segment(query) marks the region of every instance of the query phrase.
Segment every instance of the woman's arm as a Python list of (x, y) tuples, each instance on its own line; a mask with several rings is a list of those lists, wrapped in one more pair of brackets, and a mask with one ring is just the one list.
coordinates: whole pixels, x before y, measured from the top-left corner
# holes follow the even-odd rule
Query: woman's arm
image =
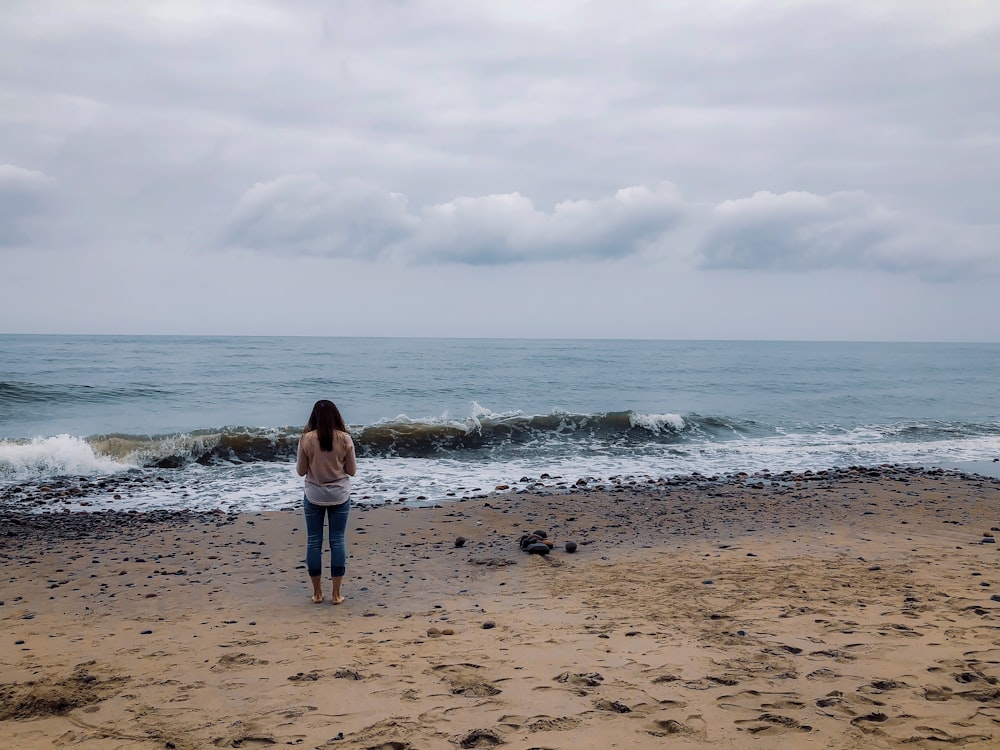
[(356, 465), (356, 455), (353, 441), (349, 435), (346, 435), (347, 449), (343, 464), (346, 473), (351, 476), (355, 476), (357, 468)]
[(303, 445), (305, 441), (305, 433), (300, 438), (298, 445), (297, 454), (296, 471), (299, 476), (304, 476), (308, 473), (309, 465), (308, 457), (303, 449)]

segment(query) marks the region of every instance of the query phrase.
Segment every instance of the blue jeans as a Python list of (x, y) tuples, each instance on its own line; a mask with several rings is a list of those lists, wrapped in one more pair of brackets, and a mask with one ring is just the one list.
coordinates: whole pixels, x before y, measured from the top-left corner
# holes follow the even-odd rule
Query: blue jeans
[(308, 536), (306, 560), (309, 576), (321, 576), (324, 518), (329, 515), (329, 539), (331, 554), (331, 573), (333, 577), (343, 576), (346, 571), (346, 546), (345, 542), (346, 528), (350, 506), (350, 500), (335, 506), (324, 506), (314, 505), (304, 497), (303, 503), (307, 534)]

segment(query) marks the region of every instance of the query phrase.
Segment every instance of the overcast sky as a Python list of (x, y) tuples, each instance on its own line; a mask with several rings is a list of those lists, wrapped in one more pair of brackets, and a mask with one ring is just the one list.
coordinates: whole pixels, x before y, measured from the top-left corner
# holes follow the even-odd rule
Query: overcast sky
[(1000, 3), (995, 0), (565, 0), (345, 0), (324, 2), (273, 0), (4, 0), (0, 5), (0, 332), (639, 338), (927, 340), (1000, 341)]

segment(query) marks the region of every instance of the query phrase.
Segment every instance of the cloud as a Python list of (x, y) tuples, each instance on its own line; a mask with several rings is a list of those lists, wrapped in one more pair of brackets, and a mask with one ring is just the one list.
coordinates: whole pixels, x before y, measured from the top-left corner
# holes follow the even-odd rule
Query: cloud
[(311, 174), (285, 175), (273, 180), (256, 184), (243, 194), (223, 233), (224, 243), (251, 249), (285, 254), (336, 257), (374, 257), (382, 254), (412, 233), (415, 220), (408, 212), (405, 197), (397, 193), (385, 192), (357, 180), (346, 180), (334, 186)]
[(254, 185), (242, 196), (222, 235), (222, 244), (273, 254), (376, 260), (390, 256), (413, 264), (430, 263), (478, 266), (624, 259), (633, 256), (690, 261), (703, 270), (742, 270), (802, 273), (829, 270), (902, 272), (938, 282), (1000, 274), (1000, 226), (957, 224), (896, 209), (860, 190), (822, 195), (800, 190), (778, 194), (766, 191), (709, 206), (686, 201), (670, 182), (633, 186), (596, 199), (562, 200), (546, 212), (519, 192), (460, 198), (414, 209), (406, 196), (350, 179), (332, 184), (315, 175), (290, 175)]
[(31, 170), (8, 164), (0, 164), (0, 246), (17, 246), (27, 244), (30, 240), (29, 235), (19, 228), (24, 219), (40, 209), (45, 195), (55, 184), (55, 180), (42, 172)]
[(612, 195), (594, 200), (569, 200), (558, 203), (548, 212), (537, 209), (531, 200), (517, 193), (457, 199), (430, 207), (421, 212), (419, 230), (412, 243), (418, 257), (424, 259), (480, 265), (566, 260), (620, 258), (637, 254), (669, 233), (684, 217), (687, 208), (676, 190), (669, 182), (648, 186), (635, 186), (619, 190)]
[(630, 187), (596, 200), (566, 200), (555, 205), (550, 212), (538, 209), (529, 198), (516, 193), (457, 198), (411, 212), (405, 196), (351, 180), (331, 185), (314, 175), (290, 175), (254, 185), (243, 195), (223, 231), (224, 244), (272, 253), (373, 258), (392, 254), (413, 262), (439, 262), (472, 265), (496, 265), (590, 258), (618, 258), (633, 255), (661, 239), (683, 219), (687, 208), (674, 187), (668, 183)]
[(747, 198), (722, 202), (711, 210), (699, 248), (702, 268), (802, 272), (829, 269), (850, 269), (911, 272), (929, 280), (952, 280), (984, 273), (1000, 274), (1000, 227), (955, 225), (893, 209), (862, 192), (838, 192), (823, 196), (801, 191), (778, 194), (760, 191)]

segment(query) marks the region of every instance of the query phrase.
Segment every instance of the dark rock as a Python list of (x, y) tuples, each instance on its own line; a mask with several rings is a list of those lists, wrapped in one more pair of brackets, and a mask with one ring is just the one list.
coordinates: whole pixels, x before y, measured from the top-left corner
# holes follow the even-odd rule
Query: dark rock
[(574, 541), (567, 541), (565, 544), (565, 551), (569, 553), (574, 553), (577, 549), (578, 544)]
[(463, 536), (459, 536), (454, 540), (454, 546), (459, 549), (465, 545), (466, 540)]

